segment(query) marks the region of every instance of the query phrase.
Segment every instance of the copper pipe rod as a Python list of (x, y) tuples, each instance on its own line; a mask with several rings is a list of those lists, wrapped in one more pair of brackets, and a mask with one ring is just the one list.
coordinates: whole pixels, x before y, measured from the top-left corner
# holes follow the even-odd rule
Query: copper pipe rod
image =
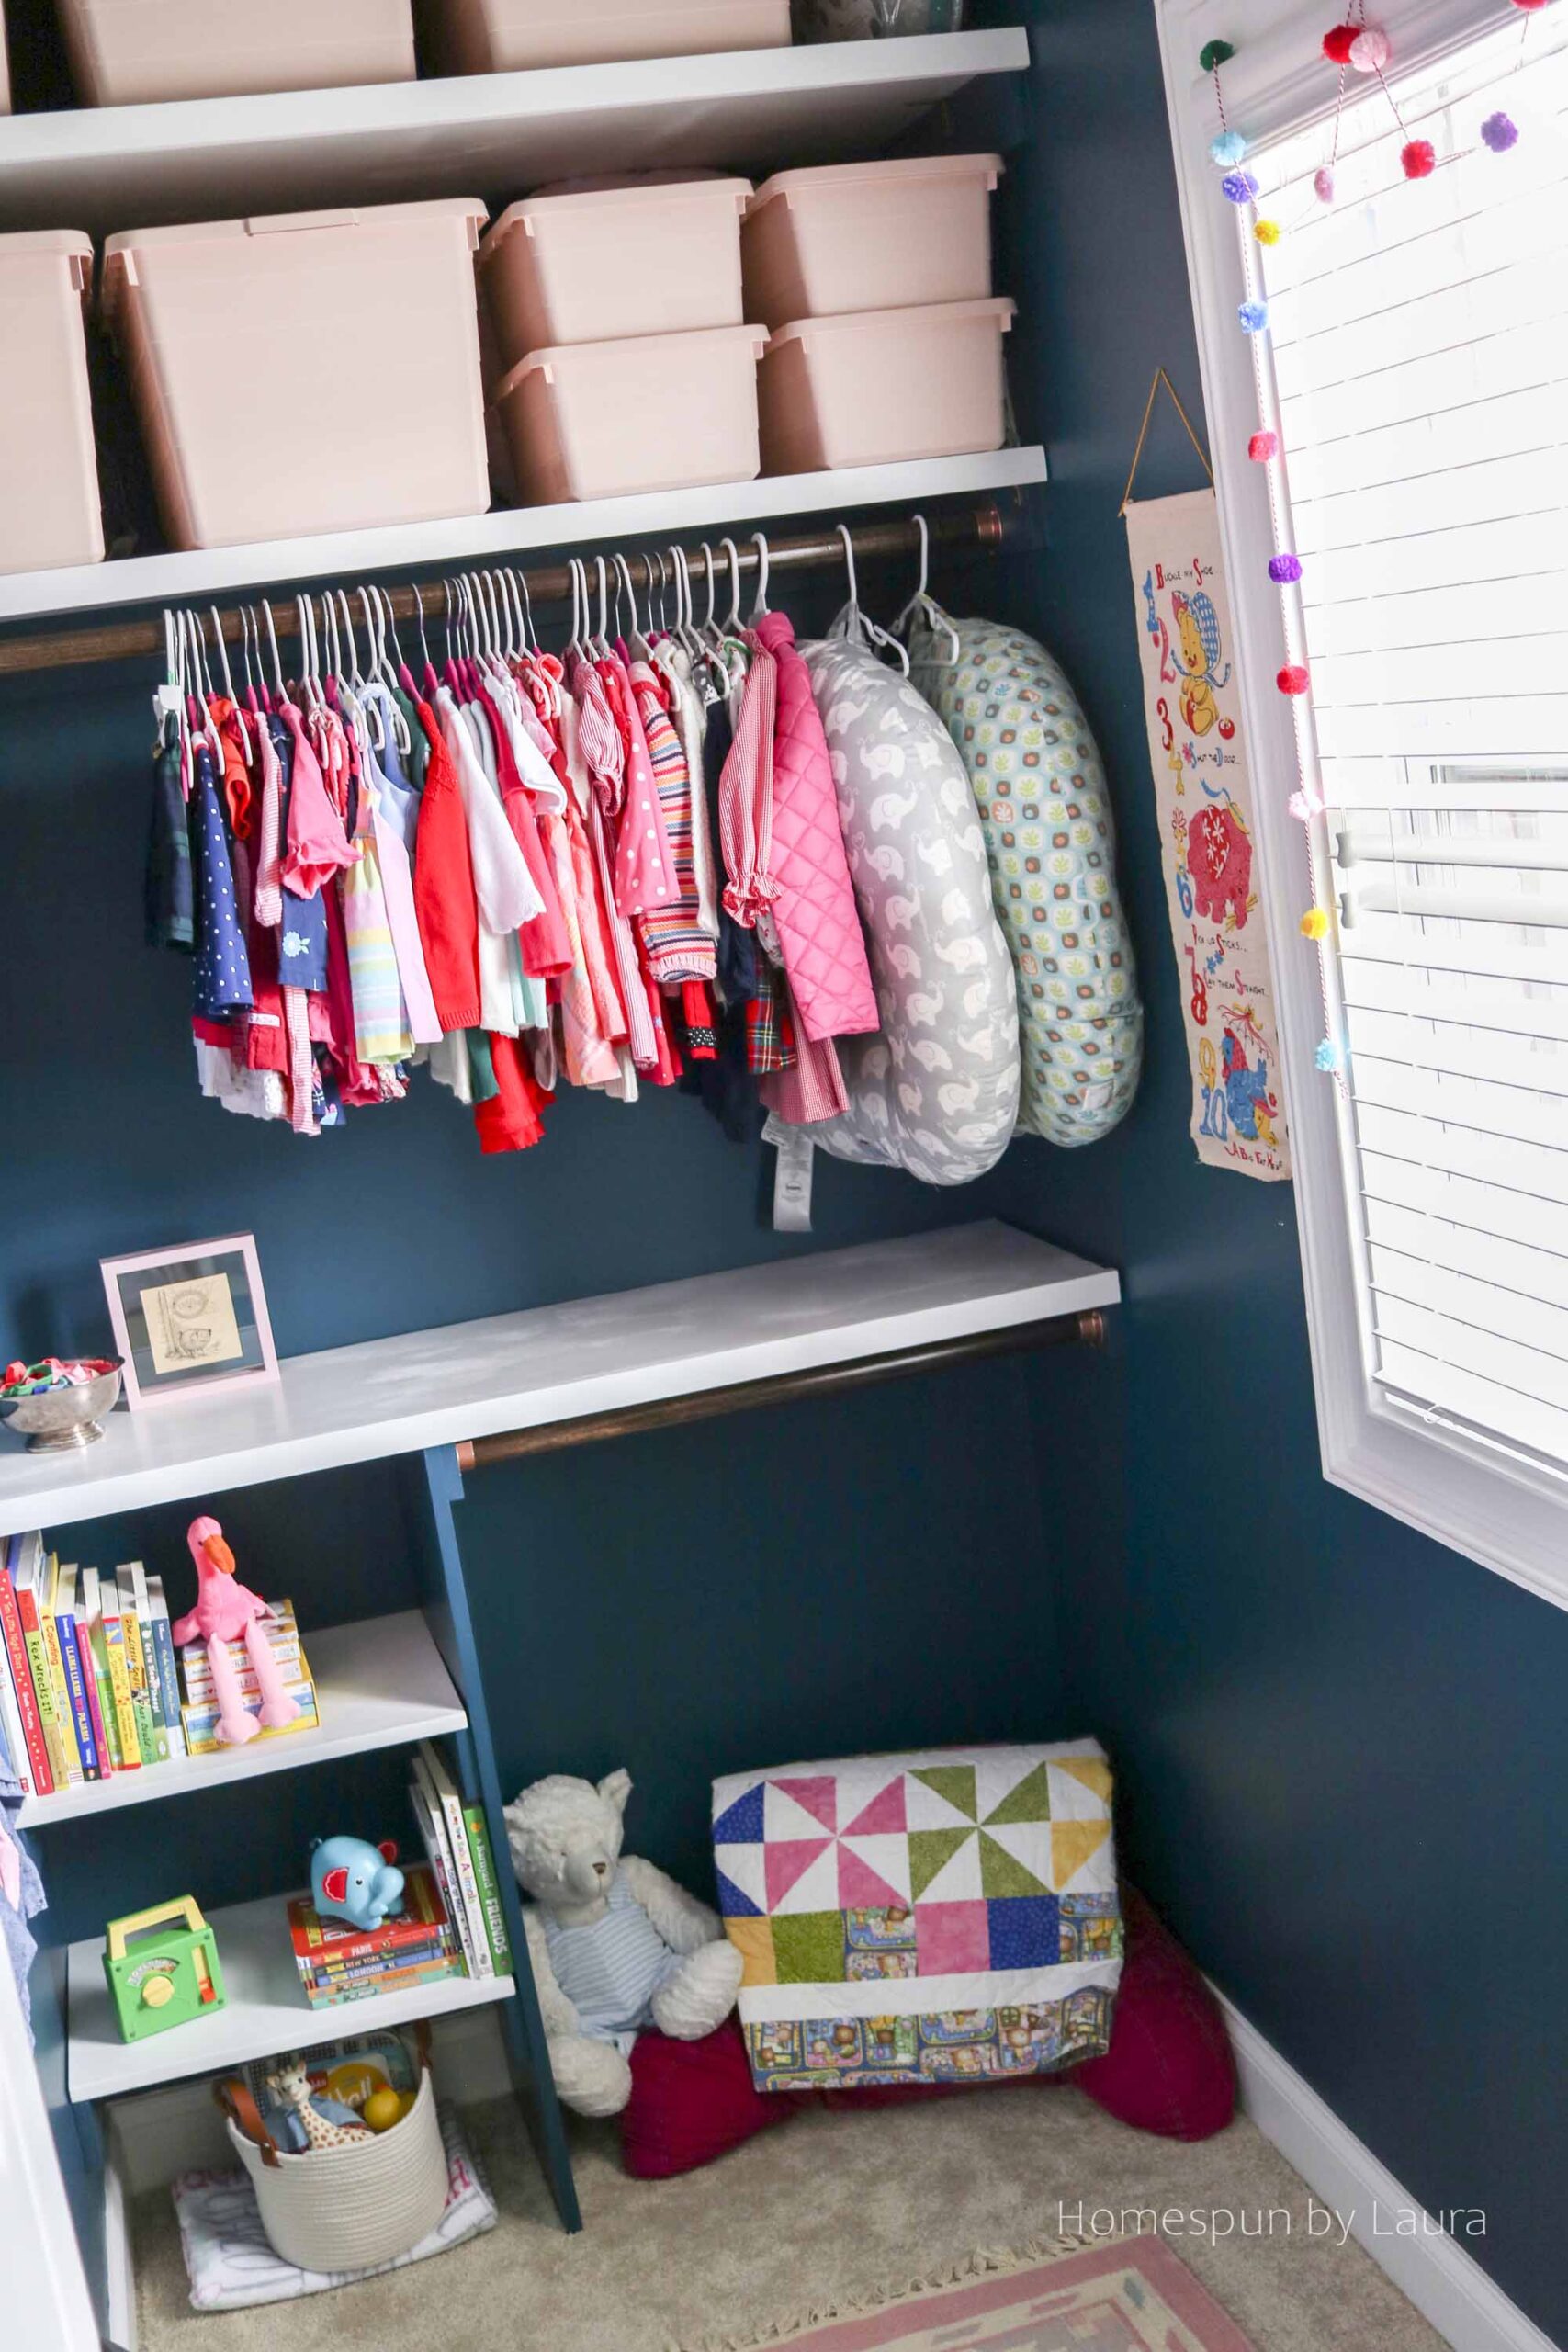
[[(94, 628), (48, 632), (0, 640), (0, 675), (163, 654), (164, 646), (162, 620), (126, 621)], [(994, 503), (932, 517), (928, 525), (931, 547), (971, 552), (1000, 544), (1004, 526), (1001, 510)], [(825, 569), (842, 562), (844, 550), (837, 531), (768, 540), (770, 571)], [(851, 532), (856, 562), (914, 556), (919, 544), (913, 521), (863, 525)], [(532, 605), (548, 607), (567, 603), (571, 594), (570, 576), (563, 566), (525, 571), (523, 575)], [(505, 551), (491, 550), (448, 560), (445, 576), (509, 567)], [(280, 639), (299, 630), (292, 592), (275, 588), (274, 625)], [(400, 621), (417, 618), (418, 587), (400, 587), (389, 590), (394, 617)], [(231, 644), (242, 641), (240, 608), (231, 605), (219, 614), (222, 635)], [(700, 544), (684, 548), (695, 587), (705, 598), (705, 571)], [(713, 537), (717, 610), (722, 611), (728, 560)], [(424, 589), (424, 618), (441, 618), (440, 576)], [(756, 571), (758, 553), (749, 538), (739, 548), (741, 572)], [(209, 627), (211, 615), (195, 590), (170, 602), (193, 605)], [(654, 541), (651, 551), (669, 553), (671, 542)], [(259, 586), (251, 601), (253, 610), (265, 592)]]
[(1070, 1344), (1103, 1347), (1106, 1325), (1100, 1310), (1088, 1310), (836, 1364), (790, 1373), (457, 1442), (456, 1450), (459, 1469), (465, 1473), (498, 1463), (813, 1397), (830, 1396), (894, 1379), (1002, 1354)]

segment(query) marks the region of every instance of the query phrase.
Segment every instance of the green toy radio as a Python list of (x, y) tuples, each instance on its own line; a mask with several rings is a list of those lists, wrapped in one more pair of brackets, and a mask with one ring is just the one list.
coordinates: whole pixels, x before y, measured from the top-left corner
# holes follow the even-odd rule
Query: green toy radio
[[(215, 1939), (195, 1901), (186, 1896), (108, 1923), (103, 1965), (120, 2034), (125, 2042), (133, 2042), (224, 2007), (225, 1994)], [(184, 1928), (171, 1928), (164, 1924), (183, 1917)]]

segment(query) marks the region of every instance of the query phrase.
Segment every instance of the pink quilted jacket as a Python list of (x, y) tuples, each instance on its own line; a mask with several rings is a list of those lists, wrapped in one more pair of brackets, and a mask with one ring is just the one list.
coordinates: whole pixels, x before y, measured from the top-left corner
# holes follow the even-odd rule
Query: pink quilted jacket
[(757, 619), (756, 633), (776, 659), (777, 690), (774, 743), (772, 870), (777, 891), (773, 910), (797, 1017), (807, 1037), (815, 1040), (877, 1031), (880, 1020), (840, 830), (829, 755), (805, 662), (795, 649), (793, 627), (786, 616), (772, 611)]

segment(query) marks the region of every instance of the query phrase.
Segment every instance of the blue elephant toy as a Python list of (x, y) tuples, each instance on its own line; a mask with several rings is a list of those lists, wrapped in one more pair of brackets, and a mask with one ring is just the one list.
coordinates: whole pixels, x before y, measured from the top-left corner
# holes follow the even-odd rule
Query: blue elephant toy
[(377, 1846), (352, 1836), (342, 1835), (312, 1842), (311, 1891), (318, 1916), (341, 1917), (364, 1931), (379, 1928), (388, 1917), (400, 1917), (403, 1911), (404, 1873), (396, 1866), (397, 1846), (389, 1840)]

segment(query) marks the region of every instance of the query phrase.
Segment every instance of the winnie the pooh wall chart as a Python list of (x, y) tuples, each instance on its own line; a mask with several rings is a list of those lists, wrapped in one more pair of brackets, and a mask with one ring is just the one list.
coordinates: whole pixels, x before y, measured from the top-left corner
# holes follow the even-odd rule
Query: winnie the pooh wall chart
[(1250, 789), (1213, 492), (1209, 490), (1156, 501), (1129, 503), (1125, 510), (1163, 864), (1193, 1082), (1191, 1133), (1201, 1159), (1265, 1180), (1289, 1178), (1291, 1171), (1268, 944), (1255, 877)]

